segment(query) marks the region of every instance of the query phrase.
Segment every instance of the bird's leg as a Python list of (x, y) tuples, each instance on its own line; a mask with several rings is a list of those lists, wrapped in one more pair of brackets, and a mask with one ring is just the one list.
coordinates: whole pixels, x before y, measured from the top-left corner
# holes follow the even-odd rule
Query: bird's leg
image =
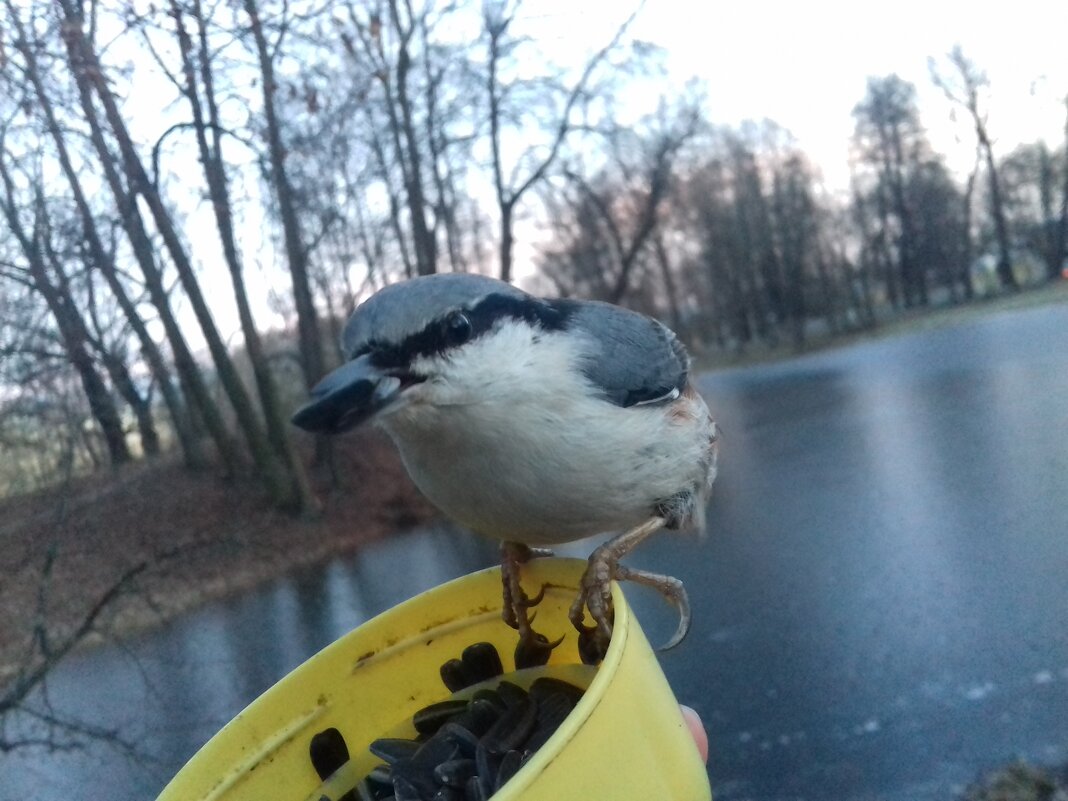
[[(613, 610), (611, 596), (611, 583), (613, 579), (624, 580), (631, 579), (659, 590), (681, 612), (680, 626), (667, 647), (672, 647), (681, 641), (689, 627), (690, 613), (688, 599), (680, 581), (674, 578), (631, 569), (619, 564), (619, 560), (651, 535), (667, 525), (667, 518), (655, 515), (643, 524), (619, 535), (600, 546), (589, 557), (588, 566), (580, 582), (580, 591), (570, 610), (569, 616), (580, 635), (580, 651), (587, 662), (598, 661), (606, 652), (612, 633)], [(588, 609), (596, 625), (588, 628), (584, 622), (584, 607)]]
[(526, 610), (533, 605), (523, 589), (520, 580), (521, 565), (528, 561), (532, 556), (529, 548), (522, 543), (510, 542), (502, 542), (501, 549), (502, 581), (503, 596), (502, 617), (507, 625), (518, 630), (521, 636), (529, 635), (530, 627), (530, 618)]
[(553, 555), (549, 550), (532, 548), (521, 543), (505, 542), (501, 546), (503, 603), (502, 618), (506, 624), (518, 631), (519, 639), (515, 652), (516, 668), (528, 667), (545, 664), (551, 652), (563, 639), (552, 643), (543, 635), (534, 631), (532, 627), (533, 616), (528, 613), (529, 609), (538, 605), (544, 597), (545, 587), (533, 598), (528, 597), (520, 581), (521, 565), (535, 557)]

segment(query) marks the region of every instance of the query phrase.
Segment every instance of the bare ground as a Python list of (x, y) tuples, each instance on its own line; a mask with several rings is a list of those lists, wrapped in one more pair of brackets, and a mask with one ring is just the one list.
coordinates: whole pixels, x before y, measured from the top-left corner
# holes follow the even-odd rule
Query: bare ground
[(433, 517), (435, 513), (410, 482), (391, 444), (380, 434), (369, 431), (350, 435), (336, 451), (342, 486), (332, 487), (326, 470), (313, 471), (313, 483), (324, 504), (323, 514), (314, 520), (301, 520), (271, 508), (258, 485), (249, 479), (224, 480), (214, 471), (190, 473), (176, 459), (168, 457), (90, 476), (34, 494), (0, 501), (0, 685), (33, 650), (40, 657), (42, 639), (53, 651), (84, 621), (107, 591), (128, 574), (118, 598), (107, 606), (94, 627), (112, 635), (152, 626), (207, 600), (237, 593), (301, 565), (322, 561)]

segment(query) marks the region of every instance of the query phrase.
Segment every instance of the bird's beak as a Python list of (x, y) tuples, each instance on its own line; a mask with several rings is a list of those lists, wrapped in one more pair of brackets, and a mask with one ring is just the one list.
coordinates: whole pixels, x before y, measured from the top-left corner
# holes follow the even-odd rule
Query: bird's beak
[(383, 371), (371, 364), (370, 355), (363, 355), (346, 363), (324, 377), (311, 391), (311, 400), (295, 412), (290, 421), (297, 426), (313, 433), (337, 434), (350, 429), (369, 419), (397, 399), (405, 385), (401, 378)]

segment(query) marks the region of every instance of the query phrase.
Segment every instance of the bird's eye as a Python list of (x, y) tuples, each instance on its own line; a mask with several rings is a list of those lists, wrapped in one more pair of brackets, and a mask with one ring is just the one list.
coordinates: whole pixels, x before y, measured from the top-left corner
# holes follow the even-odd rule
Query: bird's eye
[(467, 315), (459, 311), (454, 311), (448, 315), (444, 322), (443, 331), (446, 341), (450, 346), (461, 345), (469, 340), (472, 332), (472, 328), (471, 323)]

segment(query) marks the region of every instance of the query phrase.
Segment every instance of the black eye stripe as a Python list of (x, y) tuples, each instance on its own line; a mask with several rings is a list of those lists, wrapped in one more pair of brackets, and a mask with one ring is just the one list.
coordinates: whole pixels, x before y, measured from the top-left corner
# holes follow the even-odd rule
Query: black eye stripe
[(529, 297), (519, 297), (492, 293), (470, 308), (460, 310), (470, 326), (464, 337), (455, 338), (456, 330), (449, 319), (458, 310), (452, 310), (447, 314), (432, 321), (420, 332), (410, 335), (398, 345), (370, 342), (353, 354), (353, 358), (369, 351), (372, 355), (372, 362), (379, 368), (402, 368), (419, 356), (438, 355), (487, 333), (500, 321), (506, 319), (524, 320), (530, 324), (550, 331), (563, 329), (569, 312), (550, 303)]

